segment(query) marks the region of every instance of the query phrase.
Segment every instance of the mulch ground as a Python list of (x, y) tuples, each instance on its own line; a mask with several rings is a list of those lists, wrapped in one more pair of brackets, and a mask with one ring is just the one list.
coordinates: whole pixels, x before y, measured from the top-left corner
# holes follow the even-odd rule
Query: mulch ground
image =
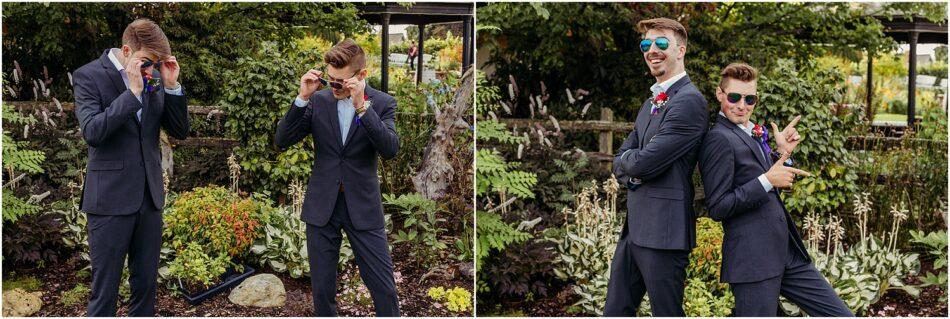
[[(920, 296), (916, 299), (903, 291), (895, 290), (888, 291), (881, 299), (869, 308), (868, 316), (876, 316), (899, 317), (911, 316), (918, 317), (942, 317), (946, 318), (948, 314), (948, 304), (940, 302), (940, 297), (944, 292), (941, 291), (941, 287), (933, 286), (921, 288)], [(933, 266), (932, 261), (921, 261), (921, 267), (920, 276), (924, 276), (928, 273), (932, 272)], [(908, 284), (921, 284), (919, 276), (910, 276), (903, 281)]]
[[(284, 307), (270, 308), (245, 307), (230, 303), (227, 291), (205, 301), (197, 306), (192, 306), (160, 282), (158, 287), (156, 311), (158, 316), (193, 316), (197, 317), (218, 316), (256, 317), (262, 316), (285, 317), (305, 317), (313, 315), (311, 291), (309, 277), (295, 279), (267, 268), (258, 270), (254, 274), (271, 273), (280, 278), (286, 289), (286, 301)], [(446, 259), (446, 264), (436, 268), (446, 269), (426, 276), (433, 268), (424, 268), (400, 257), (405, 255), (406, 248), (396, 245), (393, 252), (400, 308), (402, 316), (471, 316), (472, 312), (452, 313), (443, 305), (432, 300), (427, 295), (428, 288), (441, 286), (446, 288), (461, 287), (473, 291), (473, 280), (460, 274), (453, 261)], [(40, 269), (22, 269), (16, 271), (16, 277), (31, 276), (41, 279), (44, 305), (35, 316), (85, 316), (85, 301), (75, 305), (65, 306), (60, 300), (63, 292), (71, 289), (80, 283), (89, 284), (92, 278), (76, 276), (89, 264), (76, 254), (61, 264)], [(338, 311), (340, 316), (370, 316), (374, 314), (371, 299), (362, 283), (355, 283), (349, 291), (344, 291), (343, 282), (355, 282), (358, 271), (352, 260), (345, 268), (340, 270), (338, 299)], [(124, 303), (118, 310), (118, 316), (127, 316), (129, 307)], [(419, 281), (425, 276), (425, 281)]]
[[(869, 307), (868, 313), (864, 316), (879, 317), (939, 317), (948, 318), (948, 305), (940, 300), (942, 294), (941, 287), (935, 286), (921, 288), (920, 296), (915, 298), (900, 290), (890, 290), (875, 303)], [(585, 316), (584, 314), (568, 313), (568, 307), (577, 301), (577, 296), (570, 291), (571, 287), (567, 286), (559, 293), (528, 302), (513, 300), (506, 302), (498, 309), (493, 309), (488, 305), (479, 305), (479, 314), (484, 309), (488, 310), (490, 316), (515, 316), (548, 317)], [(932, 261), (922, 261), (920, 275), (924, 275), (932, 271)], [(921, 283), (919, 276), (909, 276), (903, 282), (916, 285)]]

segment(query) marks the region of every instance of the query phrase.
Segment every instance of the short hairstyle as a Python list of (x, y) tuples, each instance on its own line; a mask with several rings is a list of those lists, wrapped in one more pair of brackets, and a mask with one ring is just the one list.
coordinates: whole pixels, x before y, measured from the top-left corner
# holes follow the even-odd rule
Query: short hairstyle
[(331, 49), (324, 53), (324, 62), (336, 68), (343, 68), (349, 66), (353, 66), (359, 69), (363, 69), (365, 65), (365, 54), (361, 47), (352, 39), (345, 39), (331, 48)]
[(135, 20), (127, 26), (123, 33), (122, 39), (122, 43), (128, 46), (134, 51), (144, 50), (147, 52), (156, 56), (160, 59), (164, 59), (171, 56), (171, 51), (168, 39), (159, 26), (150, 19), (140, 18)]
[(733, 79), (744, 82), (749, 82), (757, 80), (758, 74), (757, 70), (748, 64), (742, 63), (732, 63), (725, 67), (721, 72), (721, 79), (719, 85), (721, 89), (726, 82), (727, 79)]
[(680, 23), (674, 20), (666, 18), (653, 18), (655, 19), (642, 20), (637, 23), (637, 29), (642, 34), (646, 34), (648, 30), (653, 29), (664, 30), (669, 30), (673, 31), (677, 41), (682, 45), (686, 46), (688, 37), (685, 27)]

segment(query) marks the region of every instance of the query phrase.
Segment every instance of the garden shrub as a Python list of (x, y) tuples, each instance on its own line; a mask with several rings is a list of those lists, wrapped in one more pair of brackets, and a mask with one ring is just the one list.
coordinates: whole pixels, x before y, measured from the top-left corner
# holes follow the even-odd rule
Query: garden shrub
[(752, 122), (768, 125), (771, 121), (784, 128), (797, 114), (802, 116), (797, 129), (803, 140), (795, 150), (794, 159), (798, 167), (813, 174), (796, 183), (790, 196), (785, 196), (784, 201), (788, 210), (802, 214), (809, 211), (831, 212), (840, 208), (857, 189), (857, 173), (854, 168), (855, 157), (845, 147), (846, 138), (854, 131), (863, 112), (845, 111), (844, 115), (838, 116), (833, 109), (842, 93), (840, 84), (844, 82), (841, 74), (833, 70), (819, 70), (815, 61), (795, 61), (782, 59), (774, 68), (763, 73), (758, 82), (758, 90), (762, 101), (753, 116)]
[(248, 254), (254, 241), (263, 234), (264, 226), (268, 221), (265, 212), (271, 208), (269, 202), (249, 198), (243, 199), (223, 187), (210, 186), (196, 188), (190, 192), (180, 194), (169, 207), (165, 209), (163, 239), (167, 244), (169, 262), (167, 270), (170, 275), (185, 279), (191, 284), (200, 283), (206, 286), (215, 282), (217, 277), (224, 273), (228, 267), (237, 268), (237, 262)]
[(182, 251), (187, 243), (196, 243), (209, 252), (234, 258), (238, 258), (246, 254), (256, 238), (260, 235), (265, 216), (262, 207), (270, 204), (261, 203), (252, 199), (242, 199), (225, 188), (216, 186), (194, 188), (191, 192), (182, 193), (166, 211), (164, 217), (165, 224), (164, 237), (169, 240), (173, 249)]

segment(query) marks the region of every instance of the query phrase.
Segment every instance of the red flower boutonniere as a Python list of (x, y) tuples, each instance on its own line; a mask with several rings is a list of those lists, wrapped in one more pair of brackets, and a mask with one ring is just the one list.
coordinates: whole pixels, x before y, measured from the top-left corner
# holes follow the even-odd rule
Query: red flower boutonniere
[(766, 155), (771, 153), (771, 149), (768, 143), (768, 137), (769, 139), (768, 131), (763, 125), (755, 124), (752, 131), (752, 135), (757, 139)]
[(660, 92), (653, 100), (652, 102), (651, 115), (655, 115), (659, 113), (660, 108), (661, 108), (667, 103), (668, 99), (668, 95), (664, 92)]
[(146, 75), (142, 77), (144, 82), (145, 88), (147, 93), (151, 93), (160, 83), (160, 79), (158, 78), (154, 78), (150, 75)]

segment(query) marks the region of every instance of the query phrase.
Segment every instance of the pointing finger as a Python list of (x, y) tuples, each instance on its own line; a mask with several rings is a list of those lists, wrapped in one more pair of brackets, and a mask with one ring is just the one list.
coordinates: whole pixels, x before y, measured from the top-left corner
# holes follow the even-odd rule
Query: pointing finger
[(800, 120), (801, 119), (801, 115), (797, 115), (786, 127), (786, 129), (793, 128), (795, 127)]
[(789, 167), (789, 170), (793, 173), (800, 176), (812, 176), (812, 174), (806, 171), (800, 169), (794, 168)]

